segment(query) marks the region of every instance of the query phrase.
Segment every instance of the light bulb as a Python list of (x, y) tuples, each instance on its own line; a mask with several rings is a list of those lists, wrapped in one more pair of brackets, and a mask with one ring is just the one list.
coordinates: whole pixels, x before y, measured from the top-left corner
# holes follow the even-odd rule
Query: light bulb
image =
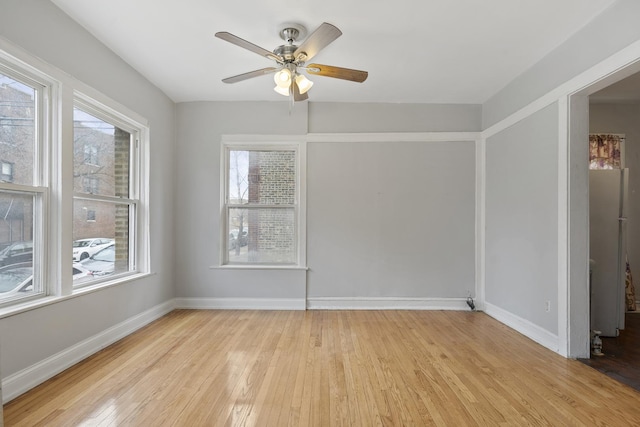
[(313, 85), (313, 82), (308, 79), (303, 75), (297, 75), (295, 79), (295, 80), (299, 90), (300, 94), (303, 94), (310, 90)]
[(274, 75), (274, 81), (278, 87), (283, 88), (287, 88), (290, 86), (291, 82), (291, 72), (288, 68), (283, 68)]

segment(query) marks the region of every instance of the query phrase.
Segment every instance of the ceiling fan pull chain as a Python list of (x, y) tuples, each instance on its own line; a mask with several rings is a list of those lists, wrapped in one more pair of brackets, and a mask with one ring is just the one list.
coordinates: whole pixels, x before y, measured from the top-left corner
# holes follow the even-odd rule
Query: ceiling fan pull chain
[(291, 117), (294, 106), (294, 101), (295, 103), (293, 92), (293, 81), (289, 89), (290, 90), (289, 99), (289, 114)]

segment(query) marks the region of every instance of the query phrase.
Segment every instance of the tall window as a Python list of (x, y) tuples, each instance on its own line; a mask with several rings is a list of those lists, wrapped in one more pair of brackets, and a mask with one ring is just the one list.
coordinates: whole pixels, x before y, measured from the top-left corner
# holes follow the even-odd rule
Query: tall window
[(128, 273), (135, 271), (134, 231), (137, 223), (138, 191), (132, 185), (135, 168), (137, 133), (136, 127), (113, 116), (99, 105), (87, 100), (77, 100), (74, 110), (74, 211), (73, 222), (74, 260), (81, 260), (80, 266), (88, 271), (88, 274), (74, 280), (74, 286), (81, 286), (98, 280)]
[(43, 199), (48, 191), (43, 178), (41, 157), (44, 152), (43, 135), (43, 118), (45, 110), (44, 101), (48, 88), (45, 84), (32, 80), (15, 70), (0, 66), (0, 160), (0, 253), (0, 306), (29, 298), (45, 293), (41, 273), (41, 248), (43, 236)]
[(225, 146), (224, 207), (225, 219), (223, 233), (223, 264), (252, 264), (297, 265), (301, 264), (300, 255), (300, 150), (298, 145), (283, 145), (264, 146), (230, 145)]

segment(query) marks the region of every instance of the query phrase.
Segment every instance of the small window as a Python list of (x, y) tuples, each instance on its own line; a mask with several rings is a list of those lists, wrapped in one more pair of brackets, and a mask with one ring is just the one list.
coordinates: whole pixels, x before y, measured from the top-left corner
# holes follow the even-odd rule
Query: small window
[(99, 178), (95, 177), (84, 177), (83, 180), (83, 192), (91, 194), (99, 194)]
[(84, 143), (84, 158), (83, 163), (85, 164), (99, 166), (99, 159), (98, 152), (99, 154), (99, 149), (96, 143), (90, 142), (92, 143)]
[(9, 162), (2, 161), (1, 163), (0, 161), (0, 181), (5, 182), (13, 182), (14, 178), (14, 164)]
[(299, 177), (299, 146), (281, 145), (267, 148), (260, 146), (225, 147), (225, 221), (222, 236), (229, 236), (223, 242), (223, 264), (250, 264), (295, 265), (300, 264), (299, 202), (300, 198)]
[(95, 222), (96, 220), (96, 214), (95, 210), (87, 210), (87, 221)]

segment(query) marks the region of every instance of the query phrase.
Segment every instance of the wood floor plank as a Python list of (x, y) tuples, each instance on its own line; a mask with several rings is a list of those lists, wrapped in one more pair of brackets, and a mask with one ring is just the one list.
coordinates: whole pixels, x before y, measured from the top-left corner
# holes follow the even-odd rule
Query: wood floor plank
[(176, 310), (8, 403), (4, 408), (5, 426), (307, 426), (466, 425), (640, 425), (640, 393), (576, 361), (562, 358), (482, 313), (425, 311), (212, 311)]

